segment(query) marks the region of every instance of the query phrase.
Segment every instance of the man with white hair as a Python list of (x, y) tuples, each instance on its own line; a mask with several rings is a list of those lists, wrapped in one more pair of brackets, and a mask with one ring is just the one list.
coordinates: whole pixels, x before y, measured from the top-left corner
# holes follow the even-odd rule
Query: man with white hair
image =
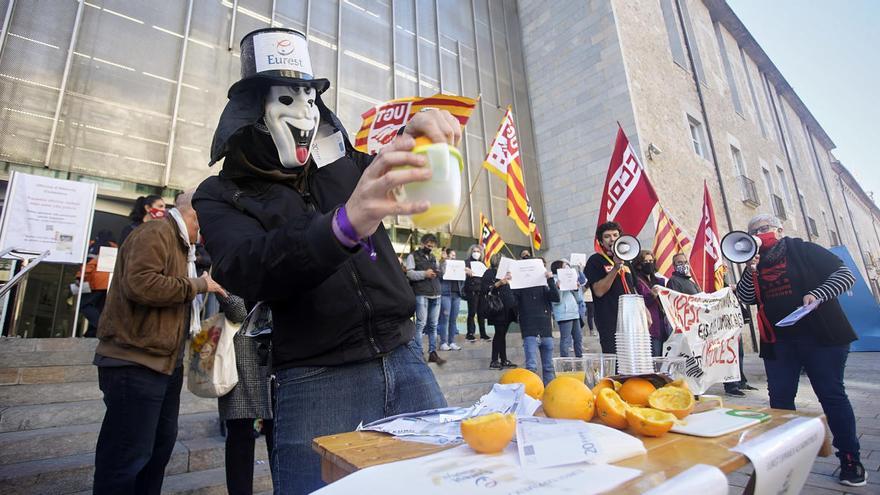
[(119, 249), (114, 274), (97, 334), (99, 341), (94, 359), (106, 410), (96, 447), (94, 485), (94, 494), (146, 493), (160, 494), (165, 470), (176, 441), (180, 393), (183, 380), (183, 354), (186, 337), (191, 330), (199, 328), (198, 308), (194, 307), (197, 294), (212, 292), (225, 294), (224, 290), (207, 275), (195, 277), (194, 246), (199, 234), (199, 223), (191, 203), (192, 191), (178, 197), (176, 209), (171, 209), (165, 217), (145, 224), (132, 232)]

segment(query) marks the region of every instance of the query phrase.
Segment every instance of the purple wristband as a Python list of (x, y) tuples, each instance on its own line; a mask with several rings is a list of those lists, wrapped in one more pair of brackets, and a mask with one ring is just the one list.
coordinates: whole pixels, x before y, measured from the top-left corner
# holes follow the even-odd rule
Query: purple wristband
[(339, 226), (338, 221), (338, 209), (332, 220), (331, 227), (334, 234), (338, 241), (344, 246), (348, 248), (352, 248), (358, 245), (358, 241), (350, 239), (344, 234)]
[[(345, 205), (341, 205), (336, 211), (334, 218), (334, 225), (339, 228), (338, 238), (340, 233), (347, 241), (360, 245), (369, 251), (371, 260), (375, 261), (378, 258), (371, 239), (368, 235), (365, 240), (359, 238), (353, 226), (347, 216)], [(340, 240), (343, 244), (347, 243), (341, 239)]]

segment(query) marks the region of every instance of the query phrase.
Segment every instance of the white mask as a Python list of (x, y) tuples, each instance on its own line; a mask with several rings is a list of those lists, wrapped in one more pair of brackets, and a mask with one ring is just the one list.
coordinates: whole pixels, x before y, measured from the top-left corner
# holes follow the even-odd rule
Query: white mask
[(475, 260), (479, 261), (481, 258), (481, 253), (479, 252), (473, 252), (472, 255), (471, 254), (473, 260)]
[(281, 164), (286, 168), (293, 168), (305, 165), (308, 161), (320, 119), (320, 112), (315, 101), (317, 95), (315, 89), (308, 86), (271, 86), (266, 96), (264, 106), (264, 121), (276, 146)]

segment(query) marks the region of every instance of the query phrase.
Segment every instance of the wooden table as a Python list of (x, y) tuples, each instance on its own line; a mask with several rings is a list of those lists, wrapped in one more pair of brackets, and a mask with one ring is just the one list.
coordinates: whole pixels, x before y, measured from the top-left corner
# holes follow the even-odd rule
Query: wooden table
[[(658, 438), (641, 437), (648, 452), (613, 464), (641, 470), (643, 475), (613, 490), (616, 494), (639, 494), (699, 463), (716, 466), (727, 474), (747, 465), (750, 461), (743, 455), (730, 449), (788, 421), (796, 416), (820, 417), (825, 421), (824, 415), (773, 409), (751, 409), (771, 414), (772, 418), (766, 422), (719, 437), (706, 438), (670, 433)], [(375, 432), (351, 432), (319, 437), (313, 440), (313, 449), (322, 457), (322, 479), (330, 483), (358, 470), (371, 466), (418, 457), (438, 452), (452, 447), (430, 445), (399, 440), (387, 434)], [(830, 431), (826, 427), (826, 437), (818, 455), (825, 457), (832, 455)]]

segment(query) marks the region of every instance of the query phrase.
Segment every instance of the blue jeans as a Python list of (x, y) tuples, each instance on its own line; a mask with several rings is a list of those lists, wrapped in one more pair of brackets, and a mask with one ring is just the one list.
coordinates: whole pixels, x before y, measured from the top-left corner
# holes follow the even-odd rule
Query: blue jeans
[[(523, 337), (523, 341), (525, 356), (525, 368), (541, 376), (545, 385), (555, 378), (555, 373), (552, 361), (553, 353), (553, 341), (552, 337), (546, 337), (529, 336)], [(537, 362), (538, 352), (540, 353), (542, 368), (542, 373), (538, 372)]]
[(420, 349), (411, 341), (384, 356), (370, 361), (330, 367), (295, 367), (276, 371), (276, 401), (274, 413), (274, 448), (271, 454), (274, 488), (275, 495), (295, 495), (309, 493), (323, 486), (319, 455), (312, 450), (312, 440), (316, 437), (355, 430), (360, 422), (365, 424), (388, 416), (446, 406), (446, 401), (431, 371), (425, 363)]
[(775, 359), (764, 358), (764, 364), (768, 382), (770, 405), (773, 408), (795, 410), (795, 398), (798, 387), (801, 368), (805, 369), (813, 389), (821, 404), (833, 436), (833, 444), (840, 452), (858, 454), (860, 449), (856, 431), (856, 423), (852, 407), (845, 391), (844, 380), (844, 370), (849, 351), (849, 345), (825, 346), (817, 344), (812, 336), (805, 335), (789, 340), (774, 343)]
[(440, 312), (438, 322), (438, 331), (441, 341), (450, 344), (454, 343), (455, 336), (458, 334), (457, 321), (457, 317), (459, 313), (461, 298), (457, 295), (441, 295)]
[(416, 295), (416, 331), (414, 339), (418, 347), (419, 352), (422, 353), (421, 337), (423, 333), (428, 334), (429, 344), (429, 353), (436, 351), (437, 326), (440, 313), (441, 301), (441, 297), (430, 298), (426, 296)]
[(574, 357), (582, 357), (583, 347), (583, 335), (580, 327), (579, 320), (565, 320), (558, 323), (560, 331), (560, 357), (569, 357), (569, 349), (574, 348)]

